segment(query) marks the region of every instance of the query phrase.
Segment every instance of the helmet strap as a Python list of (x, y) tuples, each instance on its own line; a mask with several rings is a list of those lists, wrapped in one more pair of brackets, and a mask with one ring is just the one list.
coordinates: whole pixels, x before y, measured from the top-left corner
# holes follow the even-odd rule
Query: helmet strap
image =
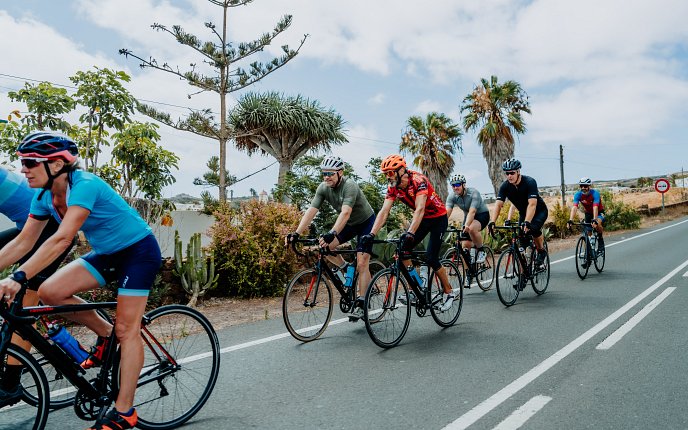
[[(37, 200), (41, 200), (45, 192), (51, 189), (53, 185), (56, 178), (65, 173), (69, 173), (69, 171), (65, 164), (55, 175), (51, 174), (50, 170), (48, 166), (48, 162), (47, 161), (43, 163), (47, 176), (48, 176), (48, 180), (42, 188), (44, 189), (38, 194)], [(71, 184), (71, 179), (70, 182)]]
[(343, 177), (343, 172), (342, 175), (337, 174), (338, 178), (337, 182), (336, 183), (333, 188), (335, 188), (339, 186), (342, 181)]

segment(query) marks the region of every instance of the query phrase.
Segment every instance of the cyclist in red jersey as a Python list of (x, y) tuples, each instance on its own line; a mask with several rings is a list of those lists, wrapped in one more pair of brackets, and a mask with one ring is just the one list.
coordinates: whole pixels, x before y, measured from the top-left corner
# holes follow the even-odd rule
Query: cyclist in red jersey
[[(441, 310), (445, 311), (451, 308), (454, 296), (446, 271), (440, 262), (440, 249), (442, 238), (448, 224), (447, 212), (444, 204), (427, 178), (423, 175), (407, 168), (405, 160), (400, 155), (394, 154), (385, 158), (381, 164), (381, 169), (385, 174), (389, 183), (386, 198), (381, 209), (378, 213), (370, 234), (362, 237), (363, 242), (371, 241), (386, 222), (394, 201), (398, 199), (414, 210), (412, 221), (406, 232), (401, 235), (402, 247), (407, 257), (416, 244), (422, 241), (429, 232), (430, 238), (426, 251), (426, 260), (429, 266), (435, 270), (441, 282), (444, 292)], [(410, 268), (412, 264), (410, 258), (404, 258), (403, 263)]]

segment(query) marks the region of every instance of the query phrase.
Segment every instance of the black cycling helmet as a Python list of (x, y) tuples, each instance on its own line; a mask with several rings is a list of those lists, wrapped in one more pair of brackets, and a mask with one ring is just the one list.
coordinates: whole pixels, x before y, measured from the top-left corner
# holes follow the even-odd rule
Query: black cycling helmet
[(78, 149), (74, 141), (67, 136), (60, 133), (48, 131), (41, 131), (29, 134), (23, 139), (17, 149), (17, 155), (24, 157), (52, 159), (61, 158), (68, 164), (74, 163), (78, 156)]
[(520, 169), (521, 169), (522, 165), (520, 161), (519, 160), (514, 158), (511, 158), (506, 160), (502, 163), (502, 167), (503, 171), (514, 171)]

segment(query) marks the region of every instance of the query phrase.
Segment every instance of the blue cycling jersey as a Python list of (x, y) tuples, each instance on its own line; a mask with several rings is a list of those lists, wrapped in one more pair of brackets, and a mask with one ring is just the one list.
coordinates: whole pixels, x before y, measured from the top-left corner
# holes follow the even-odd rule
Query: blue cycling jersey
[[(133, 208), (102, 179), (91, 173), (78, 170), (71, 173), (71, 183), (67, 191), (67, 206), (78, 206), (87, 209), (90, 213), (81, 228), (94, 251), (99, 254), (111, 254), (121, 250), (139, 241), (153, 232), (148, 225)], [(38, 196), (42, 190), (36, 190), (31, 206), (30, 214), (38, 219), (51, 215), (61, 223), (61, 218), (52, 203), (52, 194), (48, 190), (39, 201)]]
[(34, 190), (30, 188), (26, 180), (20, 175), (4, 168), (0, 168), (0, 212), (6, 216), (14, 223), (18, 229), (22, 229), (28, 217), (32, 199), (34, 195)]

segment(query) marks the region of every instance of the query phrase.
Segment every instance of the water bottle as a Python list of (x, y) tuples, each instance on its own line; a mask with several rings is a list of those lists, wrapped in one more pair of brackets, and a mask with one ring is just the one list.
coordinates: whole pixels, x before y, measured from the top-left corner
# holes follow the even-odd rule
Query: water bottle
[(352, 287), (353, 283), (355, 272), (356, 267), (352, 264), (349, 264), (346, 266), (345, 281), (344, 285), (347, 287)]
[(596, 236), (593, 232), (590, 237), (590, 243), (592, 248), (595, 249), (596, 240)]
[(50, 325), (48, 332), (48, 336), (79, 364), (88, 358), (89, 354), (69, 332), (61, 325)]
[(408, 270), (410, 276), (414, 279), (415, 279), (419, 287), (423, 285), (423, 282), (421, 278), (415, 269), (414, 265), (413, 267), (412, 265)]
[(475, 262), (476, 256), (476, 249), (473, 247), (471, 247), (470, 250), (470, 262), (471, 264)]

